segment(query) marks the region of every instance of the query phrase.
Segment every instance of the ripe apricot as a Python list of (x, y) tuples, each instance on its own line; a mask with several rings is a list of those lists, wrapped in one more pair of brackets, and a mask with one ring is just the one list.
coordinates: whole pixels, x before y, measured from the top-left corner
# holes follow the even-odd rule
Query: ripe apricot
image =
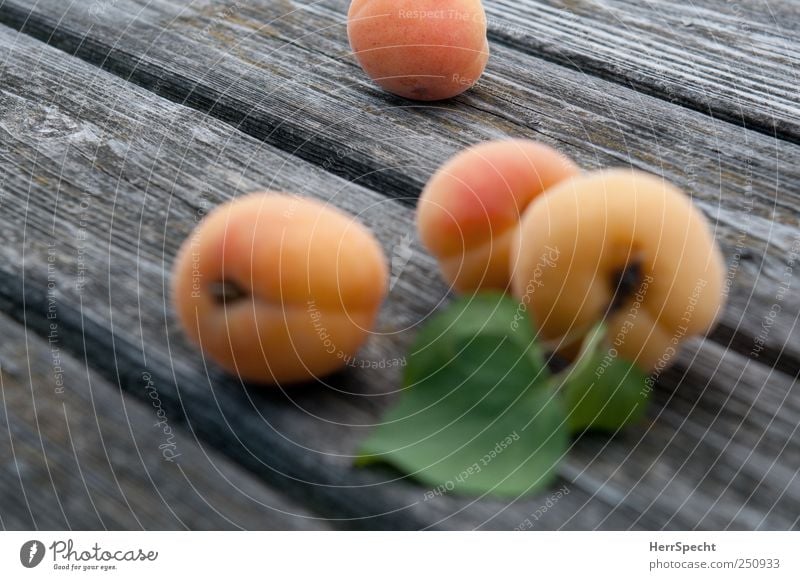
[(580, 173), (577, 165), (557, 151), (541, 143), (522, 139), (485, 142), (465, 150), (443, 165), (426, 185), (418, 203), (417, 224), (421, 239), (430, 252), (437, 258), (444, 278), (459, 292), (487, 289), (507, 290), (510, 281), (509, 260), (510, 243), (524, 210), (540, 193), (561, 181)]
[(706, 220), (684, 193), (656, 176), (630, 170), (617, 169), (590, 173), (563, 182), (532, 203), (524, 215), (511, 251), (512, 293), (529, 308), (544, 338), (559, 342), (559, 348), (569, 348), (600, 320), (606, 318), (611, 353), (635, 363), (645, 371), (666, 367), (684, 338), (709, 331), (723, 305), (724, 260)]
[(173, 301), (185, 332), (212, 359), (229, 371), (251, 381), (263, 383), (295, 382), (325, 375), (345, 365), (361, 346), (373, 325), (387, 287), (388, 268), (381, 248), (371, 233), (351, 216), (317, 201), (268, 192), (244, 197), (214, 209), (199, 225), (182, 247), (173, 270)]
[(477, 82), (485, 67), (489, 56), (486, 16), (480, 0), (352, 0), (348, 16), (348, 34), (352, 50), (364, 70), (376, 83), (389, 92), (410, 99), (426, 101), (446, 99), (462, 93)]

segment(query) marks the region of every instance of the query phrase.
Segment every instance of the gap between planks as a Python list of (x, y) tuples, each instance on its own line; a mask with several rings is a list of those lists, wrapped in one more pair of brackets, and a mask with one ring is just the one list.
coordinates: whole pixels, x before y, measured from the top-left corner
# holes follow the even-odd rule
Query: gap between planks
[[(6, 256), (2, 263), (27, 264), (22, 274), (6, 269), (0, 283), (0, 303), (39, 333), (47, 333), (45, 260), (49, 240), (58, 240), (59, 274), (68, 281), (75, 268), (75, 224), (80, 222), (82, 196), (93, 195), (92, 236), (108, 243), (91, 251), (92, 264), (109, 275), (95, 279), (85, 300), (68, 286), (62, 288), (60, 319), (65, 334), (86, 341), (86, 352), (113, 382), (141, 396), (141, 368), (153, 368), (170, 413), (192, 430), (277, 486), (351, 525), (412, 528), (427, 527), (513, 527), (542, 500), (534, 498), (510, 505), (450, 497), (418, 506), (424, 491), (389, 474), (348, 469), (347, 454), (379, 415), (397, 379), (397, 373), (347, 373), (332, 379), (333, 385), (356, 395), (319, 391), (267, 395), (253, 392), (214, 371), (206, 374), (195, 352), (177, 333), (163, 301), (169, 262), (180, 240), (188, 234), (203, 202), (213, 205), (238, 192), (275, 179), (277, 185), (324, 198), (332, 179), (325, 172), (230, 131), (222, 124), (113, 78), (76, 65), (75, 59), (21, 37), (16, 40), (31, 51), (18, 53), (20, 69), (6, 75), (8, 96), (29, 101), (34, 110), (56, 86), (87, 87), (47, 117), (32, 116), (30, 126), (16, 126), (12, 150), (20, 175), (10, 174), (5, 185), (18, 203), (9, 203), (2, 249)], [(754, 520), (764, 527), (785, 529), (787, 524), (778, 514), (797, 505), (797, 490), (775, 476), (764, 479), (763, 466), (797, 449), (781, 430), (766, 430), (725, 400), (720, 417), (732, 430), (730, 445), (693, 438), (700, 457), (717, 457), (713, 471), (697, 474), (697, 463), (685, 464), (685, 441), (664, 449), (663, 442), (685, 427), (701, 434), (710, 415), (703, 396), (687, 412), (658, 414), (659, 419), (627, 435), (637, 443), (605, 441), (616, 453), (593, 454), (590, 442), (576, 442), (578, 452), (563, 466), (574, 493), (542, 522), (542, 527), (716, 527), (752, 527)], [(748, 404), (784, 424), (784, 406), (776, 410), (758, 396), (768, 375), (773, 389), (793, 402), (790, 378), (735, 355), (703, 348), (683, 354), (679, 369), (691, 368), (691, 380), (680, 374), (666, 377), (660, 386), (683, 393), (688, 385), (715, 393), (723, 387), (715, 377), (722, 363), (751, 379), (739, 385)], [(446, 293), (429, 258), (415, 245), (415, 256), (383, 318), (390, 332), (424, 318)], [(381, 211), (366, 215), (384, 226), (376, 232), (388, 249), (409, 224), (409, 212), (366, 189), (338, 180), (336, 203), (355, 213), (377, 204)], [(363, 354), (368, 360), (397, 355), (409, 342), (407, 332), (403, 338), (374, 340)], [(629, 478), (620, 465), (649, 465), (659, 456), (659, 469), (649, 471), (647, 486)], [(675, 504), (663, 493), (670, 482), (695, 485), (689, 502)], [(716, 505), (722, 495), (733, 496), (743, 509), (729, 511), (725, 502), (697, 522), (696, 505)], [(760, 493), (738, 488), (730, 473), (746, 474)], [(59, 229), (54, 230), (49, 196), (55, 186), (58, 193)], [(24, 223), (28, 241), (15, 238), (18, 223)], [(132, 308), (143, 296), (153, 298), (142, 311)], [(742, 448), (759, 461), (753, 463), (738, 454)], [(760, 374), (744, 373), (751, 365), (764, 371)], [(753, 437), (768, 446), (754, 449)], [(303, 451), (292, 439), (312, 448)], [(96, 171), (86, 172), (87, 159)], [(139, 233), (133, 248), (131, 232)], [(50, 139), (39, 137), (47, 129)]]
[[(329, 9), (282, 18), (282, 7), (269, 5), (241, 11), (215, 24), (213, 11), (192, 6), (173, 14), (170, 2), (150, 2), (146, 11), (132, 12), (137, 3), (123, 0), (113, 4), (89, 30), (80, 31), (82, 12), (53, 20), (7, 3), (6, 17), (18, 27), (171, 100), (205, 111), (248, 134), (411, 206), (431, 169), (418, 163), (417, 134), (435, 138), (424, 149), (443, 158), (471, 142), (537, 130), (546, 142), (554, 140), (587, 167), (629, 164), (660, 175), (690, 190), (698, 203), (718, 224), (717, 234), (733, 263), (728, 266), (739, 280), (730, 301), (739, 319), (726, 318), (713, 336), (741, 353), (751, 352), (787, 266), (783, 266), (797, 233), (800, 181), (799, 147), (678, 108), (599, 80), (586, 79), (554, 65), (543, 82), (526, 74), (537, 61), (516, 51), (504, 52), (486, 82), (503, 81), (497, 99), (478, 89), (460, 99), (460, 105), (470, 107), (467, 127), (446, 115), (456, 111), (409, 105), (390, 99), (365, 106), (359, 83), (343, 90), (330, 80), (358, 73), (352, 59), (338, 60), (347, 50), (341, 37), (341, 23)], [(315, 79), (313, 87), (287, 85), (292, 106), (278, 94), (264, 94), (258, 88), (277, 84), (291, 72), (265, 70), (252, 53), (262, 48), (283, 49), (281, 56), (310, 67)], [(793, 375), (800, 369), (800, 351), (793, 347), (797, 323), (782, 316), (760, 348), (759, 359)], [(124, 45), (141, 57), (119, 50), (118, 22), (131, 32)], [(61, 2), (41, 0), (36, 10), (63, 11)], [(196, 29), (214, 31), (207, 44), (194, 44)], [(222, 71), (198, 70), (195, 58), (218, 64)], [(317, 88), (318, 80), (341, 97), (342, 106)], [(381, 146), (360, 149), (366, 135)], [(369, 117), (360, 123), (347, 115), (354, 110)], [(192, 80), (176, 70), (195, 71), (200, 81)], [(395, 103), (396, 120), (383, 115)], [(176, 39), (169, 28), (174, 26), (184, 33)], [(570, 94), (572, 101), (566, 110), (562, 95)], [(317, 33), (311, 41), (305, 33), (308, 26)], [(226, 53), (232, 42), (236, 48), (233, 58)], [(258, 27), (269, 21), (266, 37)], [(225, 65), (240, 73), (227, 76)], [(573, 108), (575, 120), (563, 117)], [(800, 297), (791, 303), (800, 312)], [(531, 111), (529, 102), (544, 112)], [(743, 230), (741, 213), (749, 224)], [(326, 127), (331, 116), (338, 121)], [(526, 82), (536, 90), (524, 89)]]

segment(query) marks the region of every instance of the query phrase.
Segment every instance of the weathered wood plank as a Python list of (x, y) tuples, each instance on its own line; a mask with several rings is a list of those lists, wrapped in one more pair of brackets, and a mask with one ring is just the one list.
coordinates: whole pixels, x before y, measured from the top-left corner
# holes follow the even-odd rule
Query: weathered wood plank
[[(331, 379), (327, 388), (319, 386), (268, 394), (240, 385), (212, 369), (206, 374), (198, 357), (177, 332), (164, 295), (170, 263), (179, 243), (206, 209), (240, 192), (267, 186), (313, 195), (355, 212), (373, 226), (388, 252), (412, 230), (412, 210), (251, 138), (198, 111), (179, 106), (24, 37), (4, 34), (0, 61), (9, 63), (3, 74), (1, 135), (7, 151), (3, 161), (5, 212), (0, 218), (0, 307), (25, 319), (29, 329), (48, 334), (48, 250), (54, 248), (58, 330), (63, 341), (84, 340), (77, 349), (122, 388), (143, 397), (142, 372), (152, 374), (169, 417), (289, 494), (308, 502), (315, 510), (337, 519), (337, 525), (403, 528), (442, 527), (514, 528), (546, 502), (547, 495), (511, 503), (450, 497), (424, 502), (424, 490), (386, 471), (351, 469), (349, 456), (389, 402), (401, 369), (352, 369)], [(672, 399), (661, 399), (650, 425), (632, 429), (620, 439), (600, 441), (604, 452), (594, 453), (599, 440), (579, 439), (562, 472), (571, 492), (534, 524), (541, 528), (584, 528), (742, 527), (761, 521), (762, 527), (784, 529), (794, 523), (780, 511), (796, 505), (799, 493), (784, 464), (782, 430), (763, 429), (766, 447), (753, 446), (754, 428), (735, 430), (749, 415), (737, 398), (720, 402), (718, 394), (732, 386), (724, 374), (718, 380), (719, 349), (704, 347), (683, 355), (679, 367), (661, 380), (660, 388), (678, 393), (707, 386), (686, 423), (674, 419), (685, 407), (670, 412)], [(416, 325), (447, 295), (431, 261), (414, 241), (412, 256), (394, 289), (383, 316), (381, 331), (360, 355), (366, 361), (393, 360), (403, 355)], [(762, 417), (788, 413), (798, 405), (790, 377), (735, 355), (725, 355), (733, 373), (755, 368), (736, 389)], [(731, 433), (730, 446), (702, 437), (711, 408)], [(713, 457), (710, 473), (706, 461), (686, 462), (687, 440), (698, 447), (697, 457)], [(762, 466), (774, 461), (782, 476), (763, 478)], [(90, 267), (83, 285), (76, 286), (81, 256)], [(730, 473), (746, 475), (753, 485), (740, 489)], [(674, 490), (691, 491), (683, 505), (675, 504)], [(785, 443), (789, 459), (798, 452), (791, 439)], [(647, 486), (634, 477), (646, 466)], [(698, 504), (713, 508), (699, 521)], [(774, 396), (792, 402), (775, 410)], [(764, 400), (757, 395), (766, 388), (775, 395)], [(791, 420), (781, 415), (772, 424), (784, 425)], [(680, 444), (663, 446), (680, 435)]]
[(688, 189), (718, 226), (718, 234), (728, 254), (732, 286), (731, 305), (715, 336), (723, 344), (793, 374), (800, 368), (800, 334), (794, 313), (800, 312), (800, 294), (783, 291), (781, 316), (771, 317), (781, 288), (798, 286), (800, 275), (790, 264), (800, 241), (798, 211), (800, 193), (800, 148), (633, 91), (617, 83), (598, 79), (496, 44), (486, 77), (474, 90), (453, 102), (431, 106), (414, 105), (382, 95), (366, 80), (350, 56), (344, 29), (344, 2), (338, 0), (320, 4), (256, 1), (247, 5), (202, 1), (183, 6), (167, 0), (118, 0), (92, 12), (92, 5), (64, 5), (56, 0), (42, 0), (32, 7), (11, 1), (0, 12), (1, 19), (167, 97), (207, 111), (255, 137), (387, 195), (412, 203), (425, 180), (440, 162), (466, 144), (501, 136), (534, 136), (561, 148), (587, 167), (629, 164), (662, 175)]
[[(604, 439), (591, 440), (575, 451), (575, 461), (581, 461), (587, 476), (614, 483), (617, 490), (626, 490), (619, 502), (647, 506), (644, 512), (672, 527), (678, 520), (685, 529), (753, 529), (778, 527), (788, 529), (795, 527), (800, 513), (800, 447), (797, 443), (798, 423), (797, 381), (713, 344), (695, 345), (681, 355), (686, 366), (673, 368), (654, 394), (654, 402), (647, 432), (626, 434), (628, 445), (613, 447)], [(687, 520), (685, 513), (694, 514), (694, 524)], [(775, 491), (764, 495), (765, 484)], [(677, 385), (674, 391), (664, 387)], [(595, 463), (602, 453), (603, 461)]]
[(144, 404), (123, 393), (57, 344), (31, 333), (4, 315), (0, 315), (4, 339), (0, 343), (0, 519), (2, 529), (123, 529), (327, 529), (326, 522), (268, 488), (219, 453), (198, 444), (195, 439), (159, 416), (160, 398), (156, 389), (149, 389)]
[[(213, 369), (206, 375), (200, 357), (181, 337), (164, 296), (169, 264), (180, 242), (206, 210), (235, 194), (267, 185), (322, 197), (353, 211), (370, 208), (364, 220), (383, 220), (379, 232), (387, 248), (401, 239), (409, 229), (410, 210), (242, 135), (203, 113), (175, 105), (23, 36), (16, 39), (5, 29), (0, 52), (6, 58), (14, 47), (14, 64), (3, 73), (1, 134), (6, 153), (0, 162), (7, 213), (0, 217), (0, 307), (25, 322), (29, 330), (48, 335), (50, 308), (55, 308), (59, 345), (74, 349), (114, 383), (140, 397), (146, 397), (143, 372), (152, 377), (168, 417), (293, 496), (331, 518), (337, 526), (407, 528), (474, 528), (491, 519), (493, 527), (510, 528), (520, 523), (520, 512), (499, 513), (506, 506), (495, 501), (448, 497), (425, 503), (423, 488), (398, 480), (395, 473), (352, 470), (350, 458), (359, 439), (372, 427), (397, 382), (399, 368), (352, 370), (331, 379), (329, 386), (268, 393), (244, 387)], [(432, 308), (431, 302), (405, 300), (386, 309), (384, 331), (417, 322)], [(430, 261), (415, 246), (415, 254), (426, 267), (411, 265), (394, 290), (408, 296), (436, 279)], [(628, 520), (608, 514), (611, 507), (598, 500), (585, 509), (576, 525), (592, 527), (602, 519), (607, 527), (628, 527)], [(555, 527), (592, 496), (576, 487), (540, 524)], [(401, 355), (409, 336), (400, 341), (379, 339), (361, 355), (366, 362), (391, 361)], [(538, 498), (520, 503), (524, 513), (538, 509)]]
[(486, 0), (485, 5), (490, 18), (490, 38), (584, 73), (601, 76), (657, 97), (772, 136), (800, 143), (800, 104), (797, 88), (800, 83), (800, 12), (795, 2), (784, 0), (719, 0), (642, 2), (638, 0)]

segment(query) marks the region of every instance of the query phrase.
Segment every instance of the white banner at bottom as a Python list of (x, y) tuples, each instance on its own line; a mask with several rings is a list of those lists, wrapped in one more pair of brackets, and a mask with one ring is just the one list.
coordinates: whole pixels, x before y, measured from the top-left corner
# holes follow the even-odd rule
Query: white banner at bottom
[(110, 578), (116, 579), (167, 578), (194, 573), (205, 579), (217, 574), (282, 578), (315, 578), (350, 580), (429, 578), (479, 579), (540, 577), (544, 574), (626, 579), (659, 578), (690, 578), (759, 579), (800, 578), (800, 534), (789, 532), (442, 532), (413, 533), (393, 532), (0, 532), (0, 572), (3, 578)]

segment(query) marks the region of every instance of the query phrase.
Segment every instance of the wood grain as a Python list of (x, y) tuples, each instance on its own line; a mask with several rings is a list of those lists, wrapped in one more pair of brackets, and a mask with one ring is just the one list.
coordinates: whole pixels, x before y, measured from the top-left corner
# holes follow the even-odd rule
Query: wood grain
[(327, 529), (326, 522), (270, 488), (159, 415), (161, 402), (157, 389), (150, 388), (142, 403), (121, 391), (58, 344), (34, 334), (4, 315), (0, 315), (4, 339), (0, 344), (0, 483), (0, 527), (6, 530), (87, 530), (258, 529)]
[[(477, 527), (492, 519), (493, 526), (511, 529), (522, 517), (497, 502), (454, 497), (424, 503), (425, 491), (392, 473), (351, 469), (350, 458), (359, 439), (374, 425), (395, 387), (400, 369), (347, 371), (326, 384), (267, 394), (245, 387), (205, 364), (178, 332), (165, 294), (169, 265), (178, 245), (205, 211), (236, 194), (267, 185), (330, 199), (353, 211), (371, 210), (363, 219), (385, 219), (380, 236), (389, 247), (407, 233), (410, 210), (238, 133), (212, 118), (164, 100), (33, 41), (8, 35), (3, 48), (20, 50), (19, 67), (4, 72), (4, 111), (18, 112), (0, 121), (8, 152), (3, 160), (8, 227), (2, 228), (0, 305), (34, 332), (49, 335), (49, 310), (55, 297), (59, 340), (123, 389), (144, 398), (143, 373), (153, 377), (168, 417), (292, 496), (330, 518), (339, 527), (408, 529)], [(414, 304), (409, 299), (386, 310), (383, 333), (360, 358), (370, 363), (395, 359), (410, 336), (391, 340), (402, 324), (416, 324), (432, 306), (430, 301)], [(431, 263), (417, 247), (415, 253), (427, 266), (421, 271), (412, 266), (394, 288), (407, 295), (436, 281)], [(579, 525), (591, 526), (603, 518), (608, 526), (627, 527), (626, 521), (609, 515), (610, 506), (597, 502), (584, 511)], [(559, 505), (570, 515), (592, 496), (578, 487)], [(51, 97), (57, 89), (74, 96), (51, 108)], [(557, 527), (563, 515), (553, 511), (541, 522)], [(83, 282), (77, 285), (82, 260), (90, 266)], [(536, 498), (521, 503), (521, 510), (539, 508)], [(57, 281), (53, 296), (47, 286), (50, 276)], [(52, 272), (48, 268), (50, 252), (54, 252)]]
[[(4, 30), (0, 42), (0, 62), (6, 63), (2, 84), (3, 213), (0, 219), (0, 307), (39, 335), (49, 334), (48, 312), (55, 300), (59, 340), (120, 388), (146, 400), (144, 372), (153, 378), (169, 419), (340, 527), (411, 529), (428, 528), (514, 528), (540, 510), (548, 494), (511, 503), (447, 496), (424, 502), (425, 490), (389, 471), (351, 469), (351, 454), (392, 399), (401, 368), (350, 369), (321, 384), (268, 394), (238, 383), (205, 364), (177, 332), (166, 293), (169, 266), (179, 244), (206, 210), (240, 193), (267, 186), (312, 195), (358, 214), (377, 234), (389, 254), (412, 231), (412, 209), (373, 190), (330, 174), (326, 169), (264, 143), (203, 112), (173, 103), (27, 37)], [(795, 510), (800, 494), (790, 465), (798, 451), (788, 427), (797, 396), (792, 377), (715, 346), (694, 344), (673, 371), (662, 377), (651, 420), (616, 439), (579, 439), (561, 472), (570, 493), (534, 522), (536, 528), (604, 529), (714, 527), (786, 529), (797, 525), (787, 510)], [(413, 238), (412, 257), (394, 287), (377, 332), (359, 358), (369, 362), (391, 361), (406, 350), (416, 326), (448, 296), (432, 262)], [(718, 395), (731, 388), (730, 376), (718, 371), (722, 366), (743, 377), (733, 398)], [(707, 435), (710, 416), (722, 424), (713, 428), (727, 434), (724, 440)], [(766, 477), (763, 467), (773, 464), (777, 475)], [(689, 443), (697, 449), (687, 462)], [(80, 281), (82, 263), (90, 266)], [(750, 417), (772, 418), (765, 424)]]
[(344, 30), (344, 1), (313, 3), (256, 1), (246, 5), (203, 1), (184, 6), (167, 0), (109, 2), (65, 7), (59, 0), (40, 0), (34, 7), (7, 1), (0, 15), (2, 20), (168, 98), (208, 112), (244, 132), (336, 174), (412, 205), (427, 177), (445, 159), (467, 144), (503, 136), (526, 136), (540, 139), (575, 157), (585, 167), (629, 165), (662, 175), (688, 190), (717, 225), (717, 236), (725, 246), (732, 284), (730, 307), (714, 337), (723, 344), (793, 375), (800, 369), (800, 337), (795, 313), (800, 312), (800, 296), (795, 292), (783, 293), (783, 315), (770, 317), (782, 284), (797, 288), (800, 276), (791, 259), (799, 240), (800, 146), (736, 126), (612, 82), (566, 68), (497, 44), (485, 78), (474, 90), (449, 103), (422, 106), (384, 96), (366, 80), (350, 55)]
[(678, 105), (685, 106), (731, 123), (796, 143), (800, 142), (800, 103), (796, 92), (800, 77), (800, 18), (796, 4), (790, 0), (704, 0), (685, 2), (678, 0), (643, 1), (637, 0), (486, 0), (485, 5), (490, 18), (490, 38), (558, 64), (607, 79)]

